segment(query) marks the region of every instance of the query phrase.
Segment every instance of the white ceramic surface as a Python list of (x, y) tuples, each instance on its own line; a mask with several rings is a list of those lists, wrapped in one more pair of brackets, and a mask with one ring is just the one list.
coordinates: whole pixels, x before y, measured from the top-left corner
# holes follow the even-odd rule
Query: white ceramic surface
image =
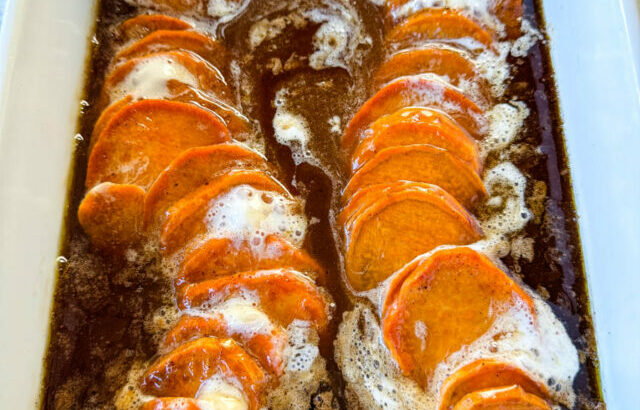
[(640, 61), (637, 4), (634, 0), (548, 0), (544, 2), (547, 20), (551, 30), (551, 51), (560, 96), (561, 110), (573, 181), (592, 307), (594, 315), (605, 399), (610, 410), (640, 409), (637, 397), (640, 381), (640, 226), (640, 156), (640, 95), (638, 71)]
[(49, 314), (53, 289), (55, 261), (57, 256), (75, 128), (81, 95), (85, 57), (88, 50), (88, 36), (93, 20), (93, 2), (86, 0), (9, 0), (0, 39), (0, 409), (35, 409), (40, 391), (43, 356), (47, 342)]
[[(93, 2), (88, 0), (9, 0), (0, 38), (0, 408), (35, 409), (40, 387), (43, 355), (47, 341), (48, 322), (57, 252), (84, 67), (88, 36), (93, 18)], [(636, 209), (640, 201), (640, 97), (638, 70), (640, 63), (640, 35), (636, 0), (546, 0), (544, 4), (552, 38), (551, 49), (558, 85), (580, 223), (606, 397), (609, 409), (623, 410), (639, 408), (634, 396), (640, 383), (640, 270), (637, 260), (640, 255), (640, 218)]]

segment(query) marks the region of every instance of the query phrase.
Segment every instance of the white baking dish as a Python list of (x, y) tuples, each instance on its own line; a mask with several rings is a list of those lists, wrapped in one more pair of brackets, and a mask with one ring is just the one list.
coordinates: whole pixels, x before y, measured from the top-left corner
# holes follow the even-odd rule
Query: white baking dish
[[(0, 330), (0, 408), (31, 409), (37, 406), (46, 345), (57, 255), (77, 116), (80, 103), (84, 65), (95, 12), (93, 2), (86, 0), (9, 0), (0, 37)], [(640, 95), (638, 71), (640, 60), (640, 35), (636, 0), (546, 0), (545, 6), (552, 39), (551, 48), (558, 86), (578, 210), (606, 400), (610, 409), (638, 409), (636, 395), (640, 380), (640, 219), (637, 212), (640, 201)]]

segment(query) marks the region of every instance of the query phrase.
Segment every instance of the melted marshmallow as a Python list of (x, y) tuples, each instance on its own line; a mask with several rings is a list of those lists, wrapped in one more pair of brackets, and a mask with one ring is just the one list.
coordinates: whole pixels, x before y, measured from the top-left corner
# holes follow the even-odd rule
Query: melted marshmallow
[(223, 377), (217, 375), (206, 380), (200, 387), (196, 395), (199, 407), (203, 410), (249, 410), (249, 402), (244, 392), (239, 387), (234, 385), (223, 379)]
[(174, 80), (195, 88), (199, 86), (198, 81), (194, 75), (174, 59), (168, 56), (154, 56), (146, 59), (135, 65), (133, 69), (112, 91), (110, 96), (112, 101), (116, 101), (128, 95), (132, 96), (135, 99), (162, 99), (171, 97), (167, 84), (169, 80)]
[(226, 194), (213, 200), (205, 218), (205, 222), (210, 237), (229, 238), (238, 242), (245, 240), (255, 246), (261, 245), (265, 237), (271, 234), (277, 234), (297, 246), (301, 246), (306, 233), (307, 221), (298, 202), (275, 193), (258, 190), (249, 185), (240, 185), (229, 190)]

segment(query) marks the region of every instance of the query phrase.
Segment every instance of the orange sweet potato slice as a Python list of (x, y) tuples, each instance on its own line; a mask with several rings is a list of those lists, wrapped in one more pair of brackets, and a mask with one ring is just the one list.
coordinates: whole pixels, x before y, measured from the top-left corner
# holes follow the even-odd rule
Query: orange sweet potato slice
[(285, 328), (295, 320), (308, 321), (318, 332), (321, 337), (325, 335), (329, 321), (328, 300), (313, 282), (297, 272), (286, 269), (277, 269), (242, 273), (220, 277), (210, 280), (187, 286), (178, 297), (178, 305), (181, 309), (198, 307), (210, 303), (220, 303), (230, 298), (249, 294), (255, 297), (257, 306), (277, 324)]
[(195, 396), (204, 381), (214, 376), (219, 376), (233, 384), (239, 382), (248, 398), (251, 408), (255, 409), (259, 407), (267, 381), (267, 377), (260, 365), (241, 347), (231, 339), (222, 339), (211, 337), (204, 337), (186, 343), (160, 358), (149, 367), (142, 378), (140, 386), (142, 392), (149, 395), (164, 397), (184, 397), (191, 398)]
[(188, 22), (170, 16), (155, 14), (145, 14), (133, 17), (127, 20), (120, 25), (120, 31), (125, 41), (130, 40), (138, 40), (153, 32), (160, 30), (187, 30), (194, 27)]
[(351, 286), (357, 291), (368, 290), (373, 288), (415, 257), (441, 245), (460, 245), (469, 244), (482, 238), (482, 232), (476, 220), (452, 197), (439, 187), (422, 183), (413, 183), (406, 189), (392, 192), (365, 208), (359, 210), (351, 223), (345, 226), (346, 252), (346, 275)]
[(535, 311), (533, 300), (510, 278), (485, 256), (469, 248), (460, 247), (438, 251), (422, 260), (403, 280), (400, 287), (391, 288), (392, 300), (385, 303), (387, 309), (383, 313), (383, 335), (385, 343), (403, 372), (413, 378), (422, 386), (427, 386), (437, 365), (451, 354), (485, 334), (500, 315), (511, 309), (522, 309), (535, 321)]
[(457, 158), (447, 150), (429, 145), (422, 144), (392, 147), (380, 150), (377, 154), (353, 175), (343, 192), (343, 201), (345, 202), (359, 189), (371, 185), (402, 180), (421, 182), (438, 185), (450, 194), (466, 207), (470, 208), (475, 201), (487, 195), (482, 181), (476, 172), (466, 163)]
[(519, 386), (513, 385), (498, 388), (494, 388), (477, 391), (464, 396), (452, 409), (455, 410), (501, 410), (505, 409), (512, 410), (552, 410), (546, 401), (535, 395), (526, 392)]
[(472, 81), (478, 84), (481, 91), (487, 93), (489, 87), (486, 80), (479, 75), (474, 64), (468, 56), (458, 49), (447, 47), (426, 46), (425, 47), (402, 50), (394, 54), (379, 67), (374, 76), (374, 86), (378, 88), (395, 79), (404, 76), (426, 73), (433, 73), (446, 78), (453, 86), (459, 86), (462, 81)]
[(146, 190), (165, 167), (176, 157), (185, 150), (192, 147), (211, 145), (230, 140), (229, 131), (219, 119), (207, 111), (189, 104), (160, 100), (143, 100), (126, 106), (115, 115), (100, 135), (90, 155), (85, 186), (90, 188), (102, 182), (108, 182), (139, 185)]
[(182, 316), (178, 322), (166, 336), (159, 348), (164, 351), (170, 350), (189, 340), (202, 337), (232, 338), (242, 346), (258, 360), (264, 368), (278, 376), (282, 374), (284, 366), (284, 356), (288, 338), (284, 330), (276, 326), (261, 333), (240, 328), (243, 324), (234, 327), (223, 315), (214, 313), (205, 317), (188, 315)]
[(456, 40), (470, 38), (486, 48), (490, 48), (493, 43), (493, 39), (492, 35), (475, 22), (460, 12), (452, 9), (432, 8), (427, 8), (409, 17), (404, 21), (395, 27), (387, 34), (386, 39), (387, 43), (396, 45), (401, 47), (406, 46), (410, 46), (418, 42), (428, 40)]
[(141, 96), (137, 98), (161, 98), (174, 100), (185, 93), (197, 94), (200, 92), (227, 103), (232, 103), (231, 91), (220, 71), (214, 66), (194, 54), (178, 50), (173, 50), (147, 54), (143, 56), (131, 59), (115, 67), (106, 77), (99, 102), (100, 106), (106, 106), (115, 100), (119, 100), (127, 96), (126, 90), (121, 89), (123, 84), (132, 73), (151, 62), (160, 60), (168, 66), (179, 66), (187, 71), (193, 76), (197, 83), (197, 87), (182, 82), (178, 79), (167, 79), (165, 86), (168, 96), (153, 95)]
[(214, 179), (224, 173), (234, 169), (256, 170), (267, 171), (269, 167), (265, 158), (256, 152), (242, 145), (231, 143), (192, 148), (183, 152), (159, 175), (150, 188), (145, 199), (145, 225), (163, 221), (162, 215), (172, 204), (201, 187), (208, 184)]
[(158, 30), (146, 36), (127, 47), (121, 50), (115, 55), (114, 60), (115, 64), (120, 64), (130, 59), (147, 55), (152, 53), (175, 50), (180, 50), (192, 52), (214, 65), (218, 67), (226, 67), (227, 62), (226, 57), (226, 52), (223, 45), (219, 42), (205, 35), (192, 31)]
[(522, 369), (512, 364), (492, 359), (482, 359), (473, 362), (459, 369), (444, 382), (440, 389), (440, 410), (449, 410), (466, 395), (476, 391), (503, 386), (518, 385), (526, 392), (542, 398), (549, 398), (549, 394), (548, 390), (544, 384), (535, 380)]
[(173, 397), (166, 397), (162, 398), (156, 398), (148, 401), (143, 404), (140, 408), (140, 410), (201, 410), (204, 408), (200, 405), (199, 401), (191, 398)]
[(363, 132), (376, 120), (384, 115), (390, 114), (402, 108), (413, 106), (429, 107), (441, 110), (451, 117), (475, 138), (481, 138), (486, 131), (487, 124), (482, 111), (476, 104), (455, 88), (435, 79), (420, 75), (403, 77), (388, 84), (380, 90), (364, 104), (349, 122), (342, 138), (341, 144), (343, 149), (350, 154), (363, 136)]
[(278, 181), (261, 171), (240, 171), (231, 172), (219, 177), (210, 183), (177, 202), (166, 211), (166, 218), (161, 228), (160, 242), (162, 249), (166, 254), (170, 254), (184, 247), (188, 242), (199, 234), (206, 232), (205, 216), (209, 210), (211, 201), (227, 192), (235, 186), (244, 185), (249, 185), (259, 190), (278, 194), (290, 197), (289, 193)]
[(140, 240), (142, 229), (142, 222), (145, 192), (139, 187), (134, 185), (124, 185), (108, 183), (103, 183), (96, 186), (87, 193), (78, 208), (78, 218), (81, 225), (91, 240), (93, 244), (101, 248), (120, 249), (133, 245)]
[(352, 157), (352, 171), (355, 172), (371, 159), (381, 150), (390, 147), (418, 144), (426, 144), (436, 146), (445, 149), (456, 157), (469, 164), (476, 173), (481, 174), (482, 166), (476, 142), (444, 113), (424, 107), (407, 107), (385, 116), (379, 118), (365, 131), (363, 140), (358, 145)]
[(247, 271), (275, 269), (280, 268), (290, 268), (299, 272), (308, 274), (320, 283), (324, 283), (325, 271), (306, 251), (297, 248), (285, 240), (275, 235), (269, 235), (265, 240), (263, 245), (253, 246), (245, 241), (236, 245), (232, 240), (224, 238), (212, 238), (186, 256), (175, 281), (176, 288), (178, 289), (190, 283), (195, 283), (221, 276)]
[[(221, 101), (214, 98), (209, 98), (201, 93), (191, 90), (186, 90), (185, 92), (170, 99), (172, 101), (188, 103), (203, 107), (209, 111), (226, 125), (233, 138), (239, 141), (243, 141), (248, 139), (252, 132), (252, 127), (246, 117), (233, 107)], [(95, 124), (91, 134), (89, 152), (91, 152), (101, 133), (117, 113), (128, 105), (134, 101), (130, 95), (120, 100), (115, 102), (107, 107), (101, 114)]]
[(388, 183), (380, 184), (375, 184), (364, 187), (356, 191), (349, 200), (347, 204), (343, 208), (338, 215), (337, 220), (339, 226), (344, 226), (351, 222), (359, 210), (367, 207), (374, 203), (383, 199), (391, 193), (409, 188), (416, 183), (415, 182), (409, 181), (396, 181)]

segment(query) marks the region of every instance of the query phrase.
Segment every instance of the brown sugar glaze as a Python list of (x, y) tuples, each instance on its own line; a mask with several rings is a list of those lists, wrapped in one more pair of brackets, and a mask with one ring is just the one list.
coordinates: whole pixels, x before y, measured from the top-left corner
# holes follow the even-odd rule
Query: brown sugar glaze
[[(305, 198), (307, 218), (316, 222), (310, 225), (306, 245), (307, 250), (328, 269), (327, 288), (337, 304), (331, 331), (334, 335), (343, 312), (350, 309), (352, 302), (343, 282), (330, 214), (337, 211), (337, 197), (347, 178), (339, 148), (340, 133), (331, 132), (330, 118), (338, 116), (343, 127), (366, 98), (372, 70), (382, 58), (381, 42), (383, 31), (382, 12), (371, 2), (364, 0), (351, 2), (361, 18), (362, 28), (373, 41), (356, 51), (363, 59), (349, 70), (334, 67), (315, 70), (309, 67), (308, 58), (313, 51), (313, 35), (320, 24), (288, 25), (280, 34), (250, 50), (246, 43), (252, 25), (263, 18), (272, 18), (290, 13), (276, 6), (279, 2), (253, 0), (239, 18), (217, 28), (218, 34), (237, 61), (241, 75), (236, 80), (245, 113), (259, 123), (269, 161), (279, 166), (282, 178), (292, 192)], [(42, 398), (42, 409), (82, 409), (113, 408), (113, 396), (124, 383), (131, 363), (136, 359), (148, 359), (155, 354), (158, 341), (148, 326), (150, 316), (161, 306), (172, 303), (172, 286), (169, 280), (163, 279), (154, 257), (125, 257), (95, 252), (77, 221), (76, 212), (83, 195), (89, 135), (98, 114), (94, 108), (116, 40), (114, 26), (134, 14), (134, 9), (120, 0), (101, 0), (86, 78), (85, 95), (78, 123), (78, 133), (85, 139), (78, 142), (73, 162), (61, 255), (67, 259), (59, 266)], [(505, 264), (548, 301), (580, 352), (581, 366), (574, 385), (578, 397), (576, 408), (603, 408), (598, 378), (597, 359), (568, 164), (564, 146), (553, 74), (545, 41), (537, 41), (526, 58), (510, 58), (512, 78), (503, 100), (515, 98), (526, 103), (531, 112), (519, 139), (510, 147), (512, 160), (528, 179), (527, 204), (535, 216), (522, 233), (535, 241), (533, 259), (505, 257)], [(277, 142), (272, 122), (276, 109), (273, 104), (277, 91), (285, 87), (289, 90), (288, 101), (307, 122), (312, 137), (309, 148), (316, 160), (296, 164), (290, 148)], [(320, 347), (332, 375), (333, 386), (322, 386), (308, 408), (347, 407), (343, 394), (343, 384), (330, 343)], [(535, 0), (525, 0), (525, 17), (544, 33), (541, 6)], [(312, 0), (305, 3), (319, 4), (323, 1)]]

